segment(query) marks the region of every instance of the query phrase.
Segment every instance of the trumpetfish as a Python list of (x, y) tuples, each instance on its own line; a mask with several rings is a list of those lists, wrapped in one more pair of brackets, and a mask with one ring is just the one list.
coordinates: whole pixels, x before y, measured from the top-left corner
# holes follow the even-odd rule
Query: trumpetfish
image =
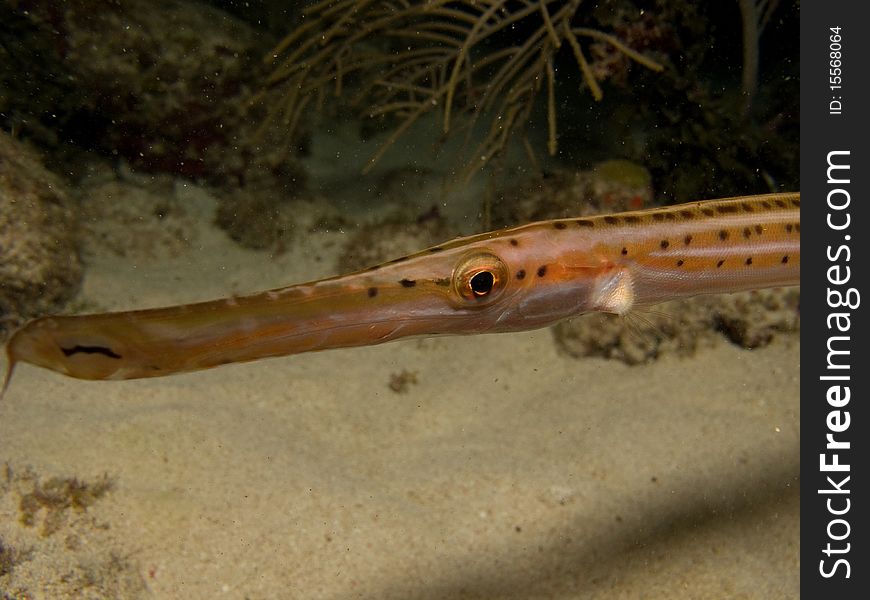
[(17, 363), (26, 362), (76, 378), (97, 380), (157, 377), (238, 362), (319, 350), (370, 345), (412, 336), (506, 332), (540, 328), (583, 313), (598, 311), (623, 315), (636, 308), (683, 297), (800, 284), (800, 193), (782, 193), (705, 201), (608, 215), (550, 220), (456, 239), (363, 271), (244, 296), (162, 308), (87, 315), (42, 317), (31, 321), (14, 333), (7, 345), (8, 366), (4, 390)]

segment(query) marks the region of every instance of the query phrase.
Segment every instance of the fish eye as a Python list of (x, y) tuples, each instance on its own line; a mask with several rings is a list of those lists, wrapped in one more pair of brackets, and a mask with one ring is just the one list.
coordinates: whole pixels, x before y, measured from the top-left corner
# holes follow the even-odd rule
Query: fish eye
[(454, 290), (465, 304), (479, 305), (495, 299), (504, 289), (508, 276), (508, 271), (504, 262), (495, 255), (488, 253), (482, 253), (467, 257), (458, 264), (454, 272), (453, 283)]
[(478, 297), (485, 296), (491, 292), (495, 282), (495, 277), (490, 271), (481, 271), (470, 278), (469, 285), (473, 294)]

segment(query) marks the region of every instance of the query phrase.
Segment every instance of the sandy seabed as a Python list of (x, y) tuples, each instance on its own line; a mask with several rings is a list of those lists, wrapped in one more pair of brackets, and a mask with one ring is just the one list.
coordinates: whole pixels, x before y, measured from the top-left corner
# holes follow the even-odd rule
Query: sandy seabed
[[(0, 464), (8, 465), (0, 489), (0, 536), (9, 565), (0, 575), (1, 591), (36, 598), (468, 598), (795, 598), (799, 596), (799, 338), (785, 335), (762, 349), (747, 352), (723, 341), (688, 358), (668, 356), (642, 367), (559, 355), (549, 330), (526, 333), (402, 341), (381, 346), (308, 354), (159, 379), (122, 382), (84, 382), (21, 364), (0, 409)], [(332, 274), (336, 239), (312, 235), (275, 258), (239, 248), (211, 226), (212, 200), (198, 198), (204, 216), (196, 247), (176, 258), (147, 261), (100, 255), (91, 259), (80, 301), (111, 309), (141, 308), (250, 292)], [(40, 507), (24, 524), (21, 495), (56, 477), (93, 482), (106, 475), (112, 489), (86, 507)], [(405, 373), (405, 391), (390, 386)]]

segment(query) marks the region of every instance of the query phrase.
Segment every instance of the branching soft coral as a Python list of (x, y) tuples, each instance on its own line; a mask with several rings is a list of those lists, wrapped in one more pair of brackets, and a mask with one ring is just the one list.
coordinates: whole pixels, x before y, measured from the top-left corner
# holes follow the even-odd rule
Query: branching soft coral
[(348, 81), (354, 80), (352, 102), (368, 116), (390, 119), (394, 129), (368, 163), (367, 170), (424, 115), (440, 110), (444, 135), (472, 125), (481, 119), (489, 119), (486, 134), (477, 142), (463, 176), (467, 179), (496, 156), (514, 134), (523, 134), (540, 90), (545, 89), (549, 154), (557, 152), (556, 56), (561, 52), (571, 53), (584, 83), (596, 101), (602, 98), (602, 90), (584, 51), (586, 41), (606, 44), (636, 63), (658, 72), (663, 66), (630, 48), (609, 33), (578, 25), (581, 0), (323, 0), (303, 11), (303, 22), (275, 48), (269, 59), (276, 64), (267, 86), (281, 91), (281, 100), (273, 104), (271, 115), (293, 133), (312, 104), (321, 108), (328, 94), (347, 95)]

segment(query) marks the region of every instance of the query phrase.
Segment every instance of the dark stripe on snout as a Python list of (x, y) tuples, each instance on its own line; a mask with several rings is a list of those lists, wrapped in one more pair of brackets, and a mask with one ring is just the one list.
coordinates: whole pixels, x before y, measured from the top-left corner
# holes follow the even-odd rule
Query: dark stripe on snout
[(66, 348), (60, 347), (63, 354), (68, 357), (78, 353), (89, 354), (98, 354), (103, 355), (109, 358), (118, 359), (122, 358), (121, 356), (113, 351), (109, 348), (100, 346), (88, 346), (76, 345), (71, 348)]

